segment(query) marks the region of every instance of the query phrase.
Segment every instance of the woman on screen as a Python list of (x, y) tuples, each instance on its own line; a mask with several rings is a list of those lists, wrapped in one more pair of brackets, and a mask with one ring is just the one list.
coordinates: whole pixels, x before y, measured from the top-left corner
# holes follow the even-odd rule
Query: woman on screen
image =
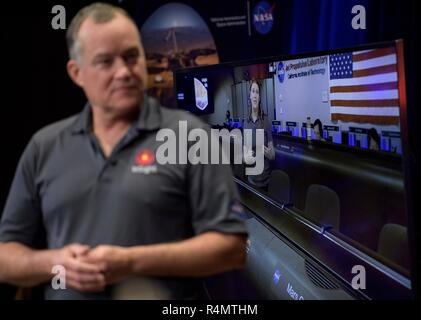
[(372, 127), (368, 131), (368, 146), (370, 150), (380, 151), (380, 138), (378, 134), (376, 129)]
[(321, 123), (320, 119), (316, 119), (313, 126), (314, 134), (314, 139), (320, 141), (325, 141), (325, 139), (323, 137), (323, 130), (322, 121)]
[(265, 115), (261, 106), (261, 100), (260, 96), (261, 90), (261, 86), (257, 80), (252, 80), (250, 85), (249, 94), (250, 107), (247, 119), (244, 124), (244, 129), (251, 129), (253, 132), (253, 138), (251, 143), (245, 143), (244, 150), (244, 160), (247, 165), (254, 165), (256, 152), (256, 134), (255, 136), (256, 129), (264, 129), (264, 144), (261, 151), (264, 155), (264, 167), (263, 172), (259, 175), (248, 175), (248, 182), (257, 187), (267, 190), (270, 173), (270, 165), (269, 161), (275, 159), (275, 153), (270, 125), (266, 115)]

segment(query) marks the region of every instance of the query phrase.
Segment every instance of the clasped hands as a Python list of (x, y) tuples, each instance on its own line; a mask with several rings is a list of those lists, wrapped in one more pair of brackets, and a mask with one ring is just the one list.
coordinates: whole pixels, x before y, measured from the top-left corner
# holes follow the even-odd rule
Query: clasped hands
[(92, 248), (88, 246), (79, 244), (71, 244), (59, 249), (53, 251), (53, 259), (52, 261), (54, 265), (62, 265), (65, 269), (66, 286), (80, 291), (95, 292), (103, 291), (106, 285), (118, 282), (130, 275), (131, 269), (128, 248), (108, 245), (102, 245)]

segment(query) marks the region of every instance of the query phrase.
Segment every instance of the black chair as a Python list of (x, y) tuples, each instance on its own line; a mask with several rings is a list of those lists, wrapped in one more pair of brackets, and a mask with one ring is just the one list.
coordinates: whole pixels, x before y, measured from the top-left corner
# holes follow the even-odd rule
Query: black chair
[(269, 196), (278, 202), (285, 205), (290, 203), (290, 180), (288, 174), (281, 170), (273, 170), (270, 175), (268, 187), (268, 192)]
[(335, 191), (323, 185), (314, 184), (309, 186), (306, 197), (305, 208), (304, 216), (308, 218), (314, 222), (322, 226), (326, 227), (330, 227), (338, 231), (339, 231), (340, 215), (340, 202), (339, 197)]
[(392, 223), (387, 223), (382, 227), (379, 238), (378, 245), (378, 253), (387, 259), (405, 268), (409, 269), (410, 265), (409, 252), (408, 241), (407, 228), (401, 225), (396, 224)]

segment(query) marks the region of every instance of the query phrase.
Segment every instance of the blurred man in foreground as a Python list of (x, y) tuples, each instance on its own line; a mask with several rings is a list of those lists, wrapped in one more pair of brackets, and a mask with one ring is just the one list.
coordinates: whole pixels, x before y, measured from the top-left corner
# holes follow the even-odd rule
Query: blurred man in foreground
[[(21, 157), (0, 224), (0, 281), (22, 286), (45, 284), (45, 298), (50, 299), (112, 299), (116, 284), (146, 276), (159, 291), (158, 298), (197, 298), (201, 296), (200, 277), (242, 267), (245, 260), (246, 230), (239, 216), (242, 211), (229, 167), (221, 165), (185, 164), (161, 165), (156, 162), (155, 153), (158, 146), (156, 131), (166, 127), (177, 132), (179, 121), (187, 121), (189, 130), (205, 125), (196, 118), (181, 111), (162, 108), (152, 99), (144, 95), (147, 78), (144, 52), (137, 27), (124, 10), (110, 5), (97, 3), (84, 8), (74, 17), (67, 31), (67, 38), (70, 56), (67, 69), (72, 80), (85, 91), (88, 103), (80, 114), (45, 127), (34, 135)], [(51, 286), (52, 268), (57, 265), (63, 266), (65, 270), (66, 289), (55, 289)]]

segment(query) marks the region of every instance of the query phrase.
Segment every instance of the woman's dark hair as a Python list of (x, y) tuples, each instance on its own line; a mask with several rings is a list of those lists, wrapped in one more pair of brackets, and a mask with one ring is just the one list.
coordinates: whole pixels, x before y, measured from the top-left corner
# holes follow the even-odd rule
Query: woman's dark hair
[(323, 131), (322, 122), (319, 120), (321, 119), (316, 119), (314, 122), (314, 123), (313, 127), (316, 128), (314, 127), (319, 126), (319, 132), (321, 135)]
[[(249, 90), (249, 94), (250, 96), (251, 89), (253, 85), (253, 84), (257, 84), (257, 85), (259, 89), (259, 101), (258, 106), (259, 110), (258, 114), (259, 120), (263, 121), (265, 115), (261, 106), (261, 86), (260, 82), (255, 79), (252, 79), (250, 85)], [(252, 119), (252, 107), (250, 104), (248, 119), (250, 122)]]
[(372, 127), (368, 131), (368, 137), (371, 138), (380, 146), (380, 136), (378, 134), (376, 129)]

